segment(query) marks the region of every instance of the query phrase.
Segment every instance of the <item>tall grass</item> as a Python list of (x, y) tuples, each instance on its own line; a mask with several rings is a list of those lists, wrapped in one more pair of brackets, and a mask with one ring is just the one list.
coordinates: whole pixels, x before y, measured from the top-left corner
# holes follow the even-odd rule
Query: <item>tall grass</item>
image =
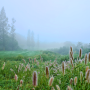
[(53, 89), (58, 90), (89, 90), (90, 88), (90, 64), (89, 60), (90, 56), (85, 55), (85, 58), (81, 59), (82, 58), (81, 53), (81, 48), (77, 57), (79, 56), (79, 60), (77, 60), (75, 62), (72, 51), (73, 53), (72, 46), (71, 49), (70, 54), (68, 61), (62, 60), (62, 62), (60, 63), (57, 62), (58, 58), (57, 56), (57, 60), (55, 56), (54, 61), (52, 59), (45, 61), (44, 60), (40, 54), (38, 59), (36, 56), (31, 59), (30, 58), (26, 59), (24, 59), (24, 58), (17, 61), (9, 61), (9, 60), (5, 62), (2, 60), (0, 60), (0, 89), (3, 90), (55, 90)]

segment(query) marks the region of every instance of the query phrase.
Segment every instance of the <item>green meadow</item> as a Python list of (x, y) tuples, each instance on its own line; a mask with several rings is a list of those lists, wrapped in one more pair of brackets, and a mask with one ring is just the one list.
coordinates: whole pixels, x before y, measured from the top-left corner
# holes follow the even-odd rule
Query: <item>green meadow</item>
[[(84, 58), (80, 58), (79, 55), (77, 57), (79, 58), (77, 60), (69, 58), (71, 57), (67, 55), (61, 55), (53, 52), (47, 51), (11, 51), (0, 51), (0, 90), (88, 90), (90, 89), (89, 76), (86, 76), (86, 69), (88, 65), (87, 73), (88, 71), (88, 75), (89, 75), (89, 71), (90, 65), (88, 55), (86, 59)], [(34, 77), (34, 71), (36, 71), (36, 77)], [(48, 71), (46, 71), (46, 67), (48, 67)], [(24, 81), (21, 84), (20, 80)], [(18, 77), (16, 78), (15, 79), (15, 74)], [(53, 78), (50, 82), (50, 77), (51, 79), (53, 76)], [(69, 80), (73, 79), (72, 80), (72, 81)], [(64, 65), (63, 63), (64, 60)], [(76, 76), (76, 81), (75, 79)], [(32, 81), (35, 80), (37, 81)], [(32, 83), (35, 82), (37, 83)]]

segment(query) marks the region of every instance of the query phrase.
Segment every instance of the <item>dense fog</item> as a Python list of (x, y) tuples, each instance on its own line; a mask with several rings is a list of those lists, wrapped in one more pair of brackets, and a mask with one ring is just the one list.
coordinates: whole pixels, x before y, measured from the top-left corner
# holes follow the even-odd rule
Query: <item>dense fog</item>
[[(81, 48), (80, 45), (84, 47), (89, 47), (90, 40), (89, 42), (90, 34), (89, 36), (90, 30), (90, 15), (89, 11), (90, 7), (89, 3), (80, 0), (80, 1), (76, 0), (74, 1), (69, 1), (65, 0), (65, 2), (63, 1), (55, 1), (49, 0), (41, 1), (43, 0), (35, 1), (29, 0), (25, 1), (20, 1), (22, 0), (16, 1), (18, 0), (13, 1), (11, 0), (7, 0), (5, 1), (1, 1), (0, 4), (0, 50), (7, 50), (11, 51), (18, 50), (42, 50), (59, 49), (65, 47), (63, 46), (68, 47), (72, 46), (74, 47)], [(76, 2), (78, 1), (78, 3)], [(18, 5), (17, 3), (18, 1)], [(22, 4), (20, 3), (22, 2)]]

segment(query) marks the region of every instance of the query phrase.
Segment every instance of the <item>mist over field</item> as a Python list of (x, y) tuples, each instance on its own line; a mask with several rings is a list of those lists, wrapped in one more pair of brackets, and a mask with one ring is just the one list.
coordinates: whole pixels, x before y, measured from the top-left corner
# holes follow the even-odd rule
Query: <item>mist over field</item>
[[(34, 0), (35, 1), (29, 0), (24, 1), (20, 0), (19, 1), (17, 0), (14, 1), (10, 0), (0, 0), (0, 14), (2, 18), (4, 14), (5, 11), (5, 14), (8, 20), (6, 21), (10, 26), (9, 28), (8, 26), (8, 31), (5, 29), (9, 34), (10, 36), (12, 32), (13, 33), (12, 38), (14, 38), (18, 43), (19, 47), (23, 49), (28, 49), (28, 47), (30, 47), (34, 50), (41, 49), (39, 50), (44, 50), (54, 48), (59, 48), (64, 46), (65, 44), (66, 46), (65, 42), (70, 42), (70, 45), (75, 44), (75, 46), (78, 42), (82, 42), (84, 44), (88, 44), (90, 43), (89, 39), (90, 37), (89, 32), (90, 34), (90, 14), (89, 10), (90, 8), (90, 4), (89, 6), (90, 1), (80, 0), (79, 1), (77, 0), (73, 1), (69, 0), (60, 1), (62, 0), (53, 1), (55, 0)], [(1, 47), (5, 44), (1, 45), (0, 45)], [(3, 7), (4, 9), (4, 10), (2, 9)], [(13, 41), (12, 39), (11, 43)], [(9, 44), (11, 45), (9, 41)], [(7, 49), (10, 50), (10, 49), (11, 48)], [(12, 20), (13, 17), (13, 22)], [(4, 46), (3, 48), (5, 48)], [(14, 34), (14, 37), (13, 36)]]

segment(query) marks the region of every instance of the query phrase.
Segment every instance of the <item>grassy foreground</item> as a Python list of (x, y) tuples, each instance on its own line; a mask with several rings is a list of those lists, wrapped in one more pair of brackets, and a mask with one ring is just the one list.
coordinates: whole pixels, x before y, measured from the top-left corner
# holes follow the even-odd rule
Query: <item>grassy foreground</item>
[[(86, 57), (86, 55), (85, 54), (85, 59), (81, 59), (77, 60), (74, 62), (74, 59), (72, 59), (73, 54), (72, 56), (71, 54), (70, 60), (66, 61), (64, 61), (60, 64), (61, 63), (56, 63), (58, 62), (57, 59), (53, 61), (52, 60), (52, 59), (47, 61), (43, 61), (43, 57), (42, 59), (43, 54), (40, 56), (39, 54), (37, 55), (31, 59), (21, 59), (16, 61), (14, 60), (8, 60), (5, 62), (2, 60), (0, 60), (0, 90), (35, 90), (33, 89), (38, 90), (90, 90), (90, 77), (89, 79), (90, 73), (89, 74), (90, 68), (90, 64), (89, 60), (90, 58)], [(39, 58), (34, 58), (37, 57)]]

